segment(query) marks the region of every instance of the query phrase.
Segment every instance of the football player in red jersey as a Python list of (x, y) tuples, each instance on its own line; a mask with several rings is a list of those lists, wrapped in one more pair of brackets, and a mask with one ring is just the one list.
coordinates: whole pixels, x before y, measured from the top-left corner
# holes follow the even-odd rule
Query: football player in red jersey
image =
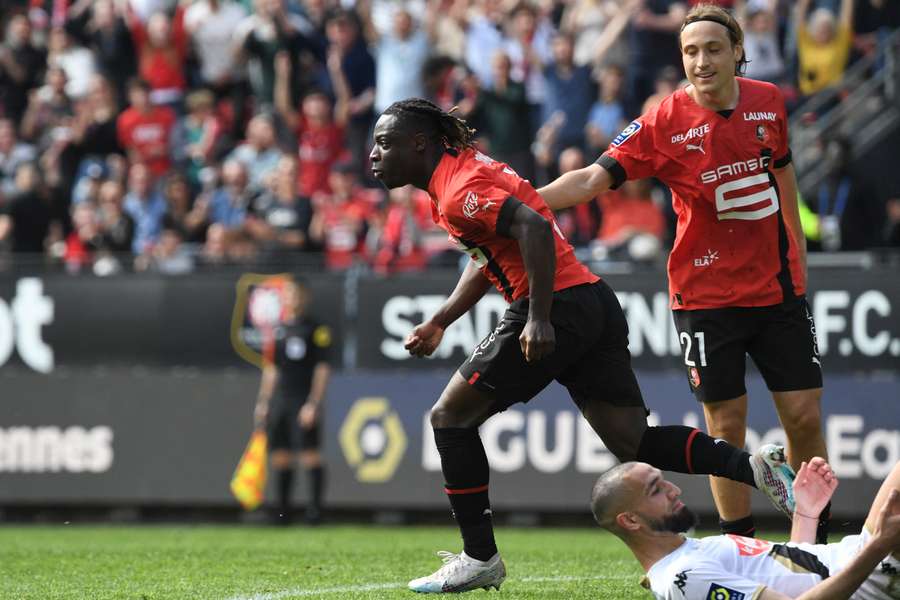
[(516, 403), (528, 401), (555, 379), (565, 386), (589, 423), (619, 460), (638, 459), (670, 471), (713, 474), (760, 488), (785, 512), (791, 512), (790, 481), (792, 476), (779, 447), (771, 446), (753, 456), (686, 426), (647, 427), (645, 404), (630, 364), (625, 317), (612, 290), (575, 258), (549, 210), (534, 188), (506, 165), (479, 153), (471, 144), (473, 132), (464, 122), (425, 100), (408, 99), (389, 106), (376, 123), (371, 157), (373, 174), (389, 189), (411, 184), (431, 194), (433, 218), (472, 259), (443, 307), (412, 331), (405, 345), (413, 356), (428, 356), (437, 348), (446, 327), (471, 308), (493, 284), (511, 304), (494, 331), (477, 346), (453, 376), (429, 415), (442, 465), (446, 490), (465, 545), (461, 554), (444, 553), (445, 565), (432, 575), (410, 581), (410, 588), (419, 592), (442, 593), (500, 586), (506, 570), (495, 545), (488, 492), (489, 464), (477, 429), (486, 419)]
[[(745, 64), (742, 31), (728, 11), (703, 3), (690, 10), (681, 28), (680, 45), (688, 86), (678, 90), (628, 126), (593, 165), (566, 174), (538, 191), (554, 211), (586, 201), (626, 180), (655, 176), (671, 188), (677, 220), (676, 238), (668, 263), (670, 297), (690, 385), (703, 405), (709, 434), (740, 447), (744, 446), (746, 422), (745, 354), (749, 354), (765, 379), (787, 437), (788, 457), (795, 470), (803, 460), (826, 455), (820, 412), (822, 377), (812, 317), (806, 299), (806, 249), (798, 213), (796, 181), (788, 145), (787, 117), (782, 93), (772, 84), (737, 77)], [(754, 535), (749, 495), (742, 487), (720, 479), (710, 478), (724, 533)], [(820, 521), (820, 544), (826, 540), (828, 507)]]

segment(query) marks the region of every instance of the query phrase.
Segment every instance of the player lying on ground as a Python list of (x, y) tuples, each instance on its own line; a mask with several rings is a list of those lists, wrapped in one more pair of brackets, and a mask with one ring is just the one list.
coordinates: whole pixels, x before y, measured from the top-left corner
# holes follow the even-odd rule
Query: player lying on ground
[[(671, 189), (673, 208), (678, 218), (675, 241), (668, 262), (669, 295), (691, 389), (703, 406), (709, 434), (739, 447), (744, 446), (747, 412), (745, 373), (747, 353), (752, 358), (770, 390), (787, 439), (788, 458), (794, 469), (813, 456), (827, 456), (821, 425), (822, 376), (813, 320), (806, 298), (806, 251), (797, 202), (797, 186), (788, 143), (788, 122), (783, 95), (774, 84), (737, 77), (744, 67), (743, 33), (737, 21), (723, 8), (699, 3), (685, 16), (678, 41), (688, 86), (678, 90), (629, 125), (593, 165), (567, 173), (538, 191), (553, 210), (583, 203), (629, 179), (658, 178)], [(754, 530), (748, 489), (722, 479), (710, 478), (723, 532), (752, 536)], [(828, 511), (826, 507), (818, 530), (819, 541), (826, 541)]]
[(457, 592), (483, 587), (498, 587), (506, 575), (494, 539), (488, 492), (489, 466), (477, 428), (492, 415), (535, 396), (554, 379), (565, 386), (586, 419), (618, 460), (641, 460), (674, 472), (714, 474), (762, 489), (789, 516), (793, 508), (789, 490), (792, 473), (783, 462), (783, 450), (771, 446), (754, 456), (692, 428), (681, 426), (647, 427), (647, 410), (630, 363), (625, 316), (612, 290), (575, 258), (573, 250), (563, 237), (549, 209), (531, 185), (506, 166), (478, 152), (470, 145), (473, 133), (464, 122), (425, 100), (411, 99), (392, 104), (376, 122), (371, 160), (374, 176), (390, 189), (411, 184), (431, 194), (434, 218), (472, 258), (445, 305), (410, 334), (406, 347), (414, 356), (430, 356), (439, 345), (445, 328), (476, 304), (493, 283), (511, 304), (494, 331), (476, 347), (452, 378), (430, 413), (450, 503), (464, 540), (464, 550), (460, 555), (445, 554), (446, 564), (433, 575), (409, 582), (412, 589), (422, 592)]
[(598, 479), (592, 493), (592, 511), (598, 523), (622, 539), (645, 570), (654, 597), (667, 600), (780, 600), (788, 598), (835, 600), (851, 598), (862, 600), (900, 600), (900, 462), (895, 466), (879, 490), (860, 534), (848, 536), (834, 544), (814, 544), (819, 513), (829, 501), (838, 482), (826, 461), (816, 456), (808, 463), (802, 463), (793, 485), (796, 504), (790, 542), (781, 544), (729, 534), (696, 539), (681, 535), (697, 524), (697, 518), (679, 499), (682, 490), (664, 478), (659, 470), (645, 463), (629, 462), (613, 468)]

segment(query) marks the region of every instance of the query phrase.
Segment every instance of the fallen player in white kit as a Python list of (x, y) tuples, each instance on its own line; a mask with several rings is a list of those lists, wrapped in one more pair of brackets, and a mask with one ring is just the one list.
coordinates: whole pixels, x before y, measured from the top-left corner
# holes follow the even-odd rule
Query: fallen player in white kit
[(646, 581), (655, 598), (669, 600), (781, 600), (787, 598), (837, 600), (842, 599), (875, 600), (900, 599), (900, 463), (896, 464), (877, 494), (861, 532), (830, 544), (814, 544), (818, 516), (831, 497), (839, 482), (823, 458), (815, 457), (798, 471), (793, 487), (796, 504), (790, 542), (778, 543), (732, 535), (692, 538), (682, 535), (696, 524), (698, 518), (679, 499), (681, 490), (663, 477), (659, 470), (645, 463), (629, 462), (613, 468), (598, 479), (592, 493), (592, 511), (599, 524), (619, 537), (629, 548), (647, 573)]

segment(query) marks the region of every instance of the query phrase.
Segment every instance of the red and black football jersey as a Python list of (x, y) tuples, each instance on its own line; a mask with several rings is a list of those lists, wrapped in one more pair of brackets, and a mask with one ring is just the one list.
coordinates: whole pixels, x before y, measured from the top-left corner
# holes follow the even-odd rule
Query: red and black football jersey
[(509, 226), (518, 203), (509, 199), (514, 198), (537, 212), (551, 224), (554, 233), (556, 256), (555, 291), (599, 280), (575, 256), (572, 248), (559, 229), (552, 212), (533, 187), (504, 163), (498, 162), (473, 149), (459, 151), (448, 149), (433, 173), (428, 190), (432, 200), (432, 210), (434, 221), (449, 233), (451, 240), (472, 258), (481, 270), (509, 302), (529, 295), (528, 278), (517, 240), (502, 234)]
[(740, 306), (749, 307), (775, 305), (806, 292), (796, 245), (786, 229), (781, 198), (772, 170), (790, 164), (786, 110), (783, 97), (776, 85), (737, 77), (740, 93), (735, 110), (716, 112), (700, 106), (681, 88), (627, 127), (597, 161), (613, 175), (616, 188), (623, 180), (656, 177), (671, 188), (677, 221), (676, 237), (668, 263), (670, 298), (674, 310)]

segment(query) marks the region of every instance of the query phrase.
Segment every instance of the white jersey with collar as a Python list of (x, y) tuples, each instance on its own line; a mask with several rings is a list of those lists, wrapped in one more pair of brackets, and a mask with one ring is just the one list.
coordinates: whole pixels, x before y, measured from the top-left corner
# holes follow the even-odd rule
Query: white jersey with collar
[[(796, 597), (845, 567), (869, 540), (869, 534), (865, 530), (859, 535), (846, 536), (840, 542), (829, 544), (811, 544), (777, 543), (732, 535), (721, 535), (702, 538), (687, 538), (684, 544), (652, 566), (647, 575), (654, 597), (663, 600), (756, 600), (766, 587), (791, 597)], [(900, 598), (900, 578), (895, 560), (889, 559), (880, 565), (852, 598), (860, 600), (883, 600)]]

